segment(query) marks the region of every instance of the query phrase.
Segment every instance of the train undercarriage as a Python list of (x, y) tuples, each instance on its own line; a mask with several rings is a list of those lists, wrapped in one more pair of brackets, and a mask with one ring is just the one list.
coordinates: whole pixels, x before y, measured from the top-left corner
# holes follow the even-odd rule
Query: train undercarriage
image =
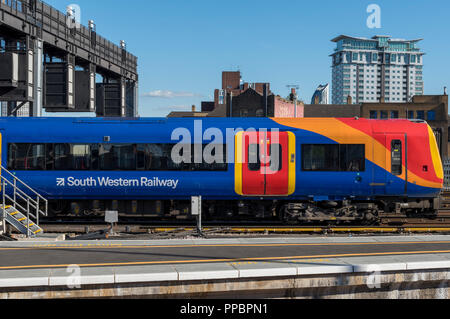
[[(309, 201), (286, 201), (264, 200), (230, 201), (202, 201), (202, 216), (205, 221), (275, 221), (280, 221), (285, 224), (293, 225), (298, 224), (344, 224), (377, 225), (383, 216), (435, 218), (437, 216), (440, 205), (440, 199), (414, 199), (380, 198), (375, 201), (323, 201), (319, 202)], [(86, 217), (99, 218), (103, 216), (105, 211), (110, 210), (118, 211), (121, 218), (144, 218), (150, 220), (192, 220), (196, 219), (191, 214), (191, 201), (175, 200), (149, 201), (139, 200), (120, 201), (116, 200), (82, 200), (76, 201), (56, 200), (49, 202), (49, 208), (50, 218), (65, 217)]]

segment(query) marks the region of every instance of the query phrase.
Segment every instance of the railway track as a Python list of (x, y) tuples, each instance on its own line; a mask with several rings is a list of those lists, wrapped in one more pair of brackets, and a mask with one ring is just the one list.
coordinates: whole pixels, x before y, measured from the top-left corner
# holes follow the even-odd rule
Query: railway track
[[(287, 226), (277, 221), (243, 221), (225, 222), (221, 221), (204, 223), (203, 231), (206, 236), (268, 234), (383, 234), (390, 233), (394, 234), (415, 233), (450, 233), (450, 193), (445, 193), (443, 208), (438, 215), (432, 219), (424, 217), (416, 218), (410, 218), (392, 215), (381, 217), (379, 226), (330, 225), (319, 225)], [(144, 235), (154, 238), (177, 237), (188, 236), (196, 233), (196, 227), (193, 221), (178, 220), (169, 222), (163, 221), (148, 220), (144, 218), (124, 218), (113, 230), (118, 233), (137, 236)], [(66, 217), (55, 220), (43, 220), (41, 225), (46, 233), (57, 233), (88, 234), (103, 231), (108, 227), (103, 220), (77, 217)]]
[[(244, 225), (240, 226), (225, 226), (223, 227), (211, 226), (202, 227), (204, 237), (247, 235), (285, 235), (314, 234), (321, 235), (344, 234), (399, 234), (422, 233), (450, 233), (450, 225), (419, 225), (412, 224), (405, 226), (248, 226)], [(196, 227), (192, 226), (153, 226), (131, 225), (118, 225), (114, 227), (114, 233), (121, 235), (118, 237), (135, 236), (142, 236), (150, 239), (194, 236), (198, 235)], [(62, 225), (54, 226), (44, 225), (44, 230), (49, 233), (86, 234), (100, 232), (104, 233), (107, 225)]]

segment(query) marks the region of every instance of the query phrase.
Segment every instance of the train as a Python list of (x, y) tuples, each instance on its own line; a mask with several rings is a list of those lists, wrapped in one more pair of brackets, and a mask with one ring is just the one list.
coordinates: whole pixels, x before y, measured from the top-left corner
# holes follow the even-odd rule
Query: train
[(306, 223), (325, 222), (374, 224), (384, 214), (403, 216), (435, 216), (439, 208), (444, 176), (442, 163), (436, 139), (431, 128), (425, 121), (400, 119), (392, 120), (375, 120), (359, 118), (14, 118), (0, 118), (1, 150), (2, 170), (6, 170), (19, 178), (48, 200), (50, 216), (81, 216), (100, 215), (108, 210), (118, 211), (121, 216), (139, 216), (151, 219), (191, 219), (191, 197), (201, 195), (203, 218), (207, 220), (280, 220), (285, 223)]

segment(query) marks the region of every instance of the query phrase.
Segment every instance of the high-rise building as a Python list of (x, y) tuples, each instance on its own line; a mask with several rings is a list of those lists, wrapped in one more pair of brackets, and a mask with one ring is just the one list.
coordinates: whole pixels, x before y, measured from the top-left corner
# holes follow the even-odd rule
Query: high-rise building
[(424, 91), (423, 72), (423, 54), (416, 44), (423, 39), (412, 40), (394, 39), (389, 36), (375, 36), (370, 39), (353, 37), (342, 35), (331, 40), (337, 44), (335, 51), (332, 55), (332, 98), (333, 104), (347, 104), (349, 100), (354, 103), (371, 102), (408, 102), (416, 95), (423, 95)]
[(319, 85), (319, 87), (318, 87), (313, 95), (312, 99), (311, 104), (329, 104), (329, 84), (325, 84), (327, 85)]

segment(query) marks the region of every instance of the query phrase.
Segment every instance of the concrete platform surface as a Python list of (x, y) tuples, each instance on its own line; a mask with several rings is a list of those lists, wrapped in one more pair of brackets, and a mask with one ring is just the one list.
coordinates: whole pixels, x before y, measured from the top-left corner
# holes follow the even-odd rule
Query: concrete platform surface
[(370, 243), (389, 242), (393, 243), (414, 242), (450, 241), (450, 235), (419, 235), (387, 236), (353, 236), (349, 237), (339, 236), (334, 237), (328, 236), (319, 237), (271, 238), (234, 238), (212, 239), (185, 239), (143, 240), (101, 240), (79, 241), (62, 241), (60, 235), (54, 234), (49, 234), (44, 237), (40, 237), (33, 239), (29, 239), (13, 242), (8, 241), (0, 242), (0, 248), (15, 248), (38, 247), (73, 247), (77, 246), (81, 247), (98, 246), (155, 246), (178, 245), (218, 245), (222, 244), (226, 245), (253, 244), (273, 244), (277, 243), (284, 244), (306, 244), (347, 243)]
[[(301, 260), (285, 260), (277, 262), (256, 262), (210, 263), (174, 265), (125, 266), (117, 267), (94, 267), (78, 268), (75, 264), (65, 268), (6, 270), (0, 270), (0, 288), (27, 287), (49, 286), (74, 288), (85, 285), (121, 284), (130, 283), (155, 283), (179, 281), (228, 280), (258, 278), (281, 278), (312, 275), (323, 276), (341, 274), (370, 274), (374, 272), (387, 273), (404, 272), (410, 270), (425, 272), (438, 269), (450, 270), (450, 254), (426, 254), (422, 255), (380, 256)], [(448, 277), (450, 280), (450, 271)]]

